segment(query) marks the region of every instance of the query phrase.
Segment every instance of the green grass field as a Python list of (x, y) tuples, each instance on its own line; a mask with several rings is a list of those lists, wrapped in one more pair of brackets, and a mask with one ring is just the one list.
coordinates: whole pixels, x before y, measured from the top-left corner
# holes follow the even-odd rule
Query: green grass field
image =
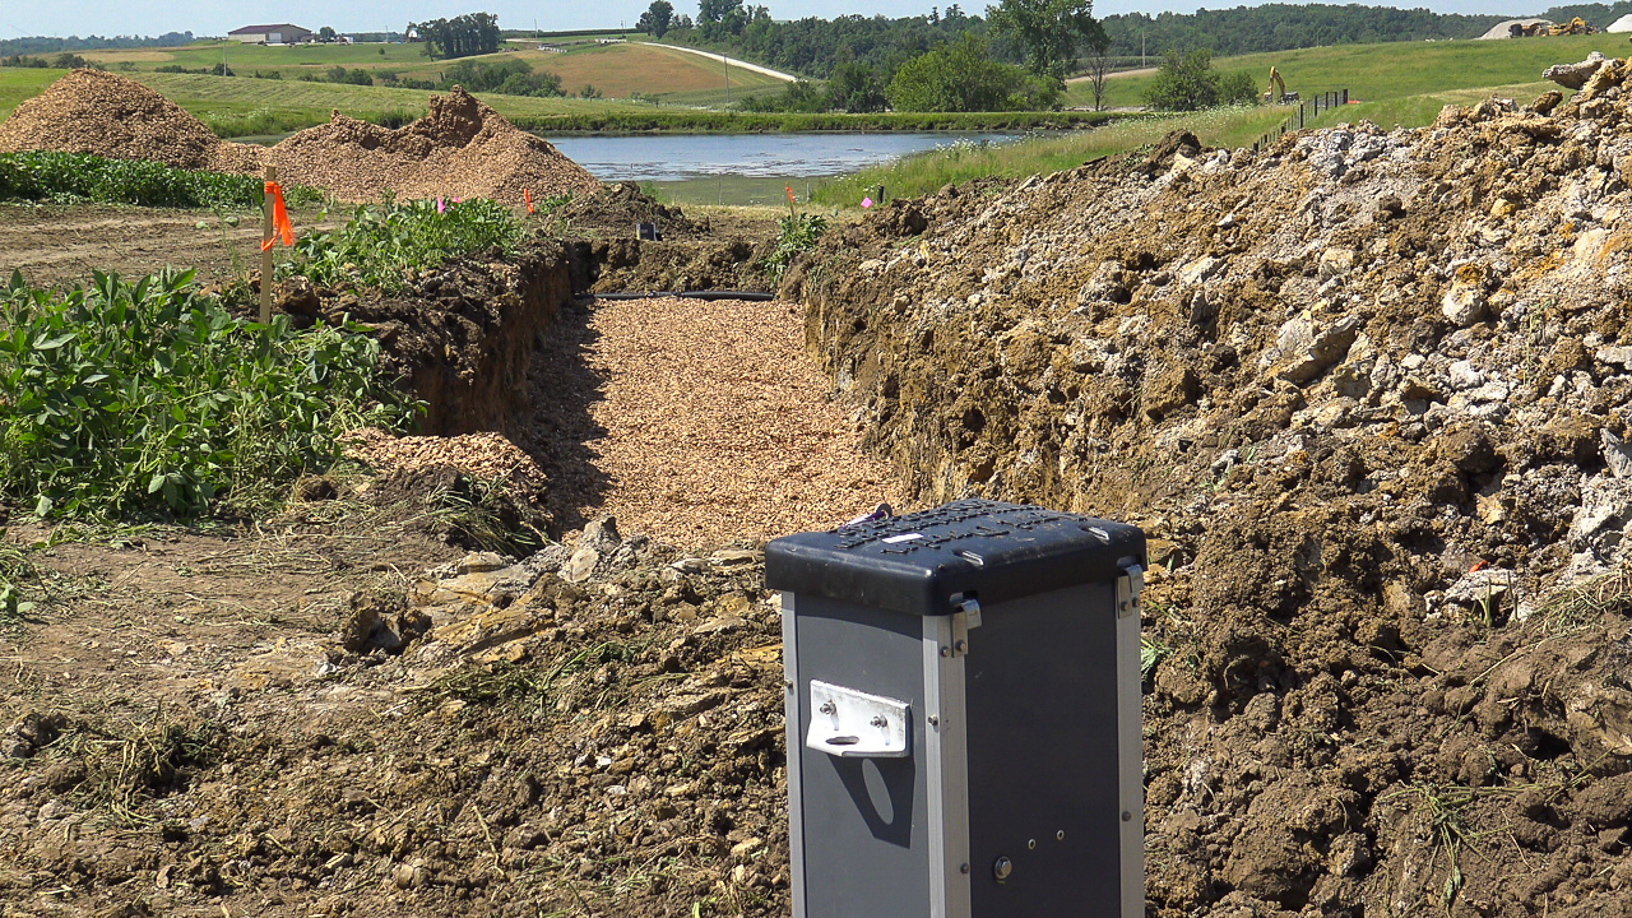
[(51, 83), (63, 75), (65, 71), (41, 69), (0, 67), (0, 121), (9, 116), (19, 103), (40, 94)]
[[(1535, 85), (1538, 93), (1544, 89), (1540, 73), (1553, 64), (1583, 60), (1594, 49), (1612, 57), (1627, 55), (1632, 49), (1622, 35), (1602, 35), (1484, 41), (1419, 42), (1339, 46), (1215, 59), (1215, 70), (1248, 72), (1261, 87), (1267, 89), (1269, 67), (1277, 67), (1290, 90), (1300, 92), (1305, 100), (1317, 93), (1347, 89), (1354, 100), (1380, 101), (1461, 90)], [(1110, 107), (1142, 106), (1145, 91), (1154, 77), (1148, 75), (1114, 75), (1108, 80), (1105, 104)], [(1092, 105), (1092, 91), (1087, 83), (1072, 83), (1067, 94), (1068, 105)], [(1152, 67), (1160, 64), (1160, 57), (1152, 57)]]
[[(685, 105), (718, 105), (752, 94), (778, 90), (782, 84), (779, 80), (674, 49), (636, 42), (607, 44), (577, 36), (568, 43), (510, 40), (501, 52), (468, 59), (479, 63), (521, 59), (534, 69), (559, 74), (568, 93), (575, 94), (591, 86), (609, 100), (627, 100), (636, 95), (653, 101)], [(172, 49), (141, 49), (85, 52), (83, 56), (112, 71), (140, 78), (160, 67), (175, 66), (191, 70), (206, 70), (224, 62), (241, 78), (260, 77), (288, 82), (323, 76), (333, 67), (368, 71), (383, 83), (390, 76), (440, 82), (450, 62), (429, 59), (422, 44), (384, 44), (264, 46), (210, 40)]]

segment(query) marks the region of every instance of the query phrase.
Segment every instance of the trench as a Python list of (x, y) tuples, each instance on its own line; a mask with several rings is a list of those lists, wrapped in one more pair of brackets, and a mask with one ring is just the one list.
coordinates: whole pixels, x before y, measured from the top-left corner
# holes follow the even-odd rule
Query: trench
[(803, 350), (803, 309), (792, 303), (735, 291), (685, 291), (680, 294), (583, 293), (602, 266), (586, 260), (596, 249), (569, 242), (534, 246), (508, 271), (474, 272), (422, 317), (430, 334), (403, 360), (412, 389), (429, 404), (423, 432), (444, 436), (480, 432), (501, 432), (543, 468), (550, 481), (543, 502), (558, 534), (580, 528), (600, 514), (614, 515), (624, 530), (686, 547), (752, 541), (839, 524), (884, 502), (900, 503), (882, 461), (867, 455), (845, 406), (833, 399), (831, 380)]

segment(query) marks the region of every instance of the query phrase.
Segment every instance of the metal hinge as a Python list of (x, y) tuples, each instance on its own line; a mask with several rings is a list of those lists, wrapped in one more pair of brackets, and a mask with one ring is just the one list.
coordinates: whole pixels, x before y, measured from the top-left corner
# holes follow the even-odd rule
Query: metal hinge
[(1116, 579), (1116, 606), (1118, 619), (1138, 615), (1140, 611), (1140, 596), (1144, 586), (1143, 567), (1138, 564), (1131, 564), (1123, 568), (1123, 574)]
[(970, 597), (960, 599), (952, 616), (952, 637), (949, 656), (958, 657), (966, 655), (969, 647), (969, 630), (980, 626), (982, 611), (977, 598)]

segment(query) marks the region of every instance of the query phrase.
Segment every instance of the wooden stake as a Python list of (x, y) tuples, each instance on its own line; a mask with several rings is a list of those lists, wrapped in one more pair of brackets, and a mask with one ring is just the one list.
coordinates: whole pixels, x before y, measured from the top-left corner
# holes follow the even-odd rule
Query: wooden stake
[[(263, 324), (271, 321), (273, 265), (273, 256), (271, 242), (274, 237), (274, 197), (263, 190), (263, 206), (260, 296), (260, 320)], [(265, 182), (270, 183), (276, 181), (276, 168), (268, 164), (265, 168)]]

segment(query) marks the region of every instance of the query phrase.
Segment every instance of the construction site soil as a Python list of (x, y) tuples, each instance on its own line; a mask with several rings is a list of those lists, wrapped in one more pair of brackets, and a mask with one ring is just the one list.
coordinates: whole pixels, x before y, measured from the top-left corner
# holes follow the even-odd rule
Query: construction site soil
[[(1140, 524), (1150, 536), (1144, 627), (1147, 916), (1620, 916), (1632, 914), (1632, 540), (1632, 432), (1632, 107), (1617, 60), (1572, 95), (1447, 110), (1431, 128), (1389, 131), (1364, 123), (1289, 135), (1264, 153), (1205, 149), (1183, 134), (1151, 151), (1028, 180), (977, 182), (879, 208), (798, 262), (779, 293), (803, 309), (805, 354), (825, 369), (839, 412), (776, 430), (724, 425), (698, 437), (662, 380), (639, 388), (626, 432), (676, 444), (721, 488), (746, 465), (810, 447), (784, 439), (801, 426), (820, 440), (859, 430), (901, 493), (860, 472), (805, 519), (739, 502), (738, 525), (699, 535), (651, 515), (641, 535), (594, 514), (612, 491), (594, 410), (628, 372), (687, 366), (685, 385), (743, 392), (760, 383), (751, 348), (724, 351), (718, 363), (654, 357), (643, 305), (571, 299), (625, 270), (630, 290), (671, 290), (726, 245), (714, 229), (656, 244), (603, 233), (542, 241), (512, 265), (456, 265), (391, 302), (357, 295), (403, 368), (423, 365), (442, 434), (508, 433), (537, 467), (519, 495), (431, 461), (373, 477), (308, 482), (282, 517), (230, 531), (154, 531), (39, 550), (41, 607), (1, 636), (0, 915), (787, 915), (789, 883), (777, 606), (763, 588), (760, 539), (866, 511), (877, 498), (916, 508), (971, 494), (1034, 503)], [(769, 345), (791, 313), (774, 306), (666, 319), (680, 352), (756, 323), (771, 367), (796, 362)], [(617, 482), (676, 502), (671, 450), (648, 467), (626, 449)], [(559, 539), (533, 553), (494, 540), (528, 521)], [(46, 528), (19, 520), (8, 540), (44, 539)]]

